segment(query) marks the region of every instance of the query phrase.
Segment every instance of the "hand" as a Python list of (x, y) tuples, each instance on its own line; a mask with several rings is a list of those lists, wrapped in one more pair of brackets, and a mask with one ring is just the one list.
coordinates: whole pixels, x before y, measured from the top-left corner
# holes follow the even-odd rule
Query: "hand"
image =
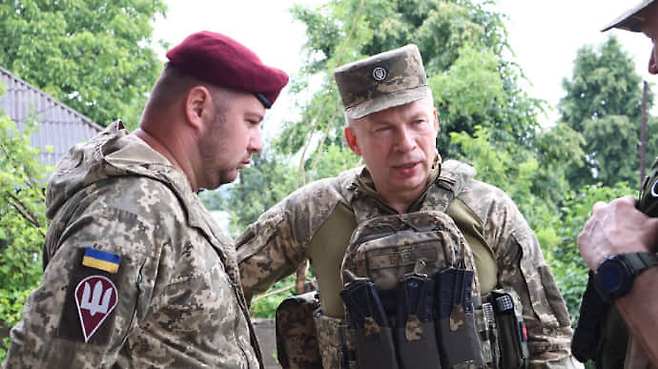
[(626, 253), (653, 251), (658, 242), (658, 218), (649, 218), (635, 208), (635, 200), (629, 196), (617, 199), (607, 204), (603, 202), (598, 202), (593, 206), (592, 215), (585, 225), (577, 240), (581, 255), (591, 270), (596, 270), (606, 257)]

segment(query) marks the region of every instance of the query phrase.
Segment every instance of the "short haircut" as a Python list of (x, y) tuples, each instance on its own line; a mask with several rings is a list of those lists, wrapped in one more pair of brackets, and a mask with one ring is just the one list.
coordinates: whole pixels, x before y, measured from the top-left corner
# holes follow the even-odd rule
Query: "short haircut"
[(216, 108), (221, 111), (225, 108), (228, 94), (230, 90), (207, 83), (185, 73), (168, 63), (167, 62), (164, 69), (161, 73), (153, 88), (147, 104), (147, 108), (153, 108), (171, 105), (178, 99), (182, 97), (192, 88), (196, 86), (203, 86), (207, 88), (213, 97), (213, 101)]

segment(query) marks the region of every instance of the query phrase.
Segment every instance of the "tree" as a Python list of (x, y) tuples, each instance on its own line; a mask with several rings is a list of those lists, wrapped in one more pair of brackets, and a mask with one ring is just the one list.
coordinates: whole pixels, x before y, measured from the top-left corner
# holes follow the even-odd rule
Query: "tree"
[(580, 168), (584, 166), (585, 155), (583, 148), (585, 143), (583, 135), (575, 131), (565, 123), (559, 123), (546, 131), (539, 134), (533, 148), (536, 153), (540, 168), (534, 180), (533, 193), (553, 205), (553, 209), (557, 212), (567, 193), (572, 190), (567, 176), (575, 168)]
[[(585, 165), (579, 168), (574, 168), (569, 174), (570, 182), (575, 186), (599, 182), (611, 186), (620, 181), (627, 181), (634, 186), (638, 185), (638, 173), (639, 163), (636, 146), (639, 138), (642, 92), (641, 79), (635, 72), (634, 64), (628, 54), (624, 51), (616, 38), (611, 37), (597, 49), (587, 45), (578, 51), (571, 79), (562, 81), (567, 94), (560, 102), (559, 107), (561, 120), (584, 136)], [(649, 107), (652, 101), (650, 96)]]
[(42, 89), (59, 100), (102, 124), (106, 124), (115, 119), (122, 118), (132, 123), (138, 118), (148, 91), (156, 78), (160, 65), (153, 50), (148, 47), (152, 42), (152, 21), (155, 15), (165, 13), (164, 0), (126, 0), (118, 2), (105, 0), (71, 0), (63, 1), (41, 0), (0, 1), (0, 64), (20, 77)]
[(634, 71), (634, 64), (630, 56), (625, 52), (617, 39), (613, 35), (596, 50), (591, 46), (585, 46), (578, 50), (571, 79), (562, 80), (566, 95), (560, 102), (559, 109), (562, 121), (566, 122), (574, 129), (580, 132), (584, 131), (584, 122), (591, 119), (596, 119), (609, 115), (623, 115), (636, 122), (640, 117), (641, 95), (640, 77)]
[[(46, 169), (39, 161), (39, 150), (31, 147), (29, 138), (34, 126), (30, 126), (22, 132), (18, 130), (14, 122), (5, 115), (0, 113), (0, 325), (12, 326), (19, 320), (24, 301), (40, 279), (42, 271), (41, 254), (46, 228), (44, 185)], [(0, 362), (2, 362), (8, 345), (6, 341), (0, 343)]]

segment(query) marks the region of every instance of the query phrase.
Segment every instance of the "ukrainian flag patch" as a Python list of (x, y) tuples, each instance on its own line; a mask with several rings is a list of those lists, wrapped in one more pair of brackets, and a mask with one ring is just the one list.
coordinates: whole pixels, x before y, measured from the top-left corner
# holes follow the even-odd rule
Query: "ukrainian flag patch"
[(100, 270), (110, 273), (115, 273), (118, 271), (121, 257), (119, 255), (109, 252), (99, 250), (89, 247), (87, 247), (83, 256), (82, 263), (83, 266)]

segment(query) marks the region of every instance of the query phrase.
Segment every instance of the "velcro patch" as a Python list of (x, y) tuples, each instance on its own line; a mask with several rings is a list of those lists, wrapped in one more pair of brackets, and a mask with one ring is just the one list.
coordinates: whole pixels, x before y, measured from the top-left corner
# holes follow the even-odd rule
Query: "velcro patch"
[(118, 291), (115, 285), (109, 278), (98, 275), (92, 275), (79, 282), (75, 289), (75, 300), (85, 343), (89, 340), (108, 317), (117, 305), (118, 301)]
[(79, 249), (79, 261), (70, 272), (68, 286), (64, 306), (57, 331), (57, 336), (68, 340), (93, 344), (106, 344), (114, 331), (114, 322), (117, 308), (120, 298), (122, 275), (126, 270), (119, 270), (118, 260), (112, 260), (112, 263), (117, 263), (114, 273), (94, 266), (86, 266), (84, 260), (90, 255), (86, 252), (91, 248)]
[(119, 255), (113, 253), (95, 249), (90, 247), (88, 247), (83, 250), (85, 250), (82, 261), (82, 265), (87, 267), (96, 269), (104, 271), (110, 273), (115, 273), (118, 271), (120, 262), (121, 259)]

